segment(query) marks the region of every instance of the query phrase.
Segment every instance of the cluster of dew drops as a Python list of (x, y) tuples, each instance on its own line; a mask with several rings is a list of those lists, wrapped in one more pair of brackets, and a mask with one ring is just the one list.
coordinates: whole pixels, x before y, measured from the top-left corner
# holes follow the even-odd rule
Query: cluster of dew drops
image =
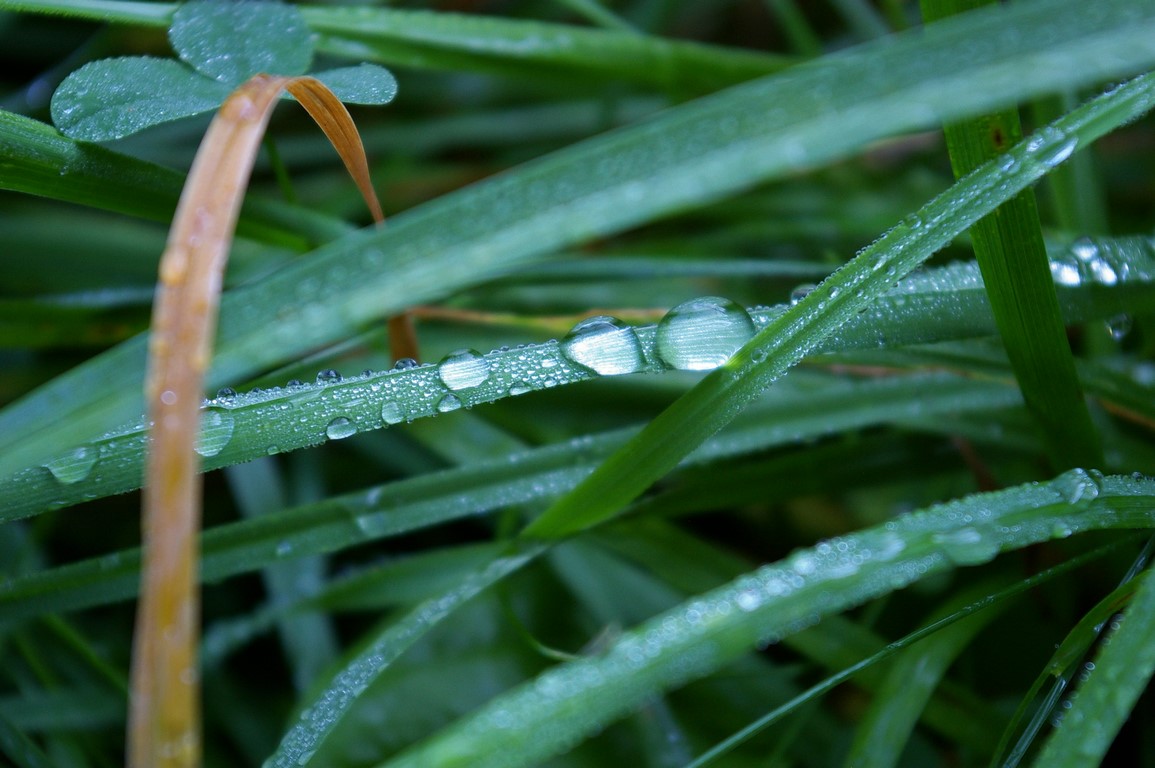
[[(654, 330), (651, 355), (647, 355), (646, 347), (635, 328), (611, 316), (601, 315), (581, 320), (559, 341), (538, 346), (538, 353), (555, 345), (562, 359), (585, 375), (612, 376), (662, 369), (709, 371), (726, 363), (758, 330), (748, 311), (731, 300), (715, 297), (701, 297), (683, 303), (668, 311)], [(433, 403), (432, 413), (447, 413), (489, 398), (476, 395), (510, 363), (499, 361), (498, 354), (509, 350), (505, 348), (486, 355), (472, 349), (459, 349), (444, 356), (435, 366), (422, 365), (409, 357), (396, 362), (394, 371), (433, 367), (441, 389)], [(519, 371), (498, 394), (518, 395), (557, 384), (548, 373), (561, 367), (556, 355), (547, 354), (536, 361), (537, 371)], [(414, 412), (395, 399), (387, 399), (380, 409), (381, 421), (387, 426), (414, 418)], [(325, 436), (333, 441), (355, 435), (358, 427), (348, 416), (335, 416), (325, 428)], [(317, 373), (317, 385), (331, 385), (345, 380), (337, 371), (330, 369)], [(237, 398), (237, 392), (227, 387), (217, 393), (216, 404)], [(289, 389), (304, 386), (298, 380), (287, 383)], [(371, 370), (363, 375), (376, 376)]]

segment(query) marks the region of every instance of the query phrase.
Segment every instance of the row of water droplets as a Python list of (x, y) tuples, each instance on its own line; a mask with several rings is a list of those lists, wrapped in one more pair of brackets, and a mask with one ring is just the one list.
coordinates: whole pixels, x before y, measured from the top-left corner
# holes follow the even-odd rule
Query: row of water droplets
[[(476, 404), (592, 378), (671, 369), (704, 372), (723, 365), (758, 329), (749, 312), (733, 302), (716, 296), (690, 300), (670, 310), (655, 327), (635, 328), (607, 315), (581, 320), (561, 341), (499, 349), (484, 355), (470, 348), (451, 352), (435, 364), (421, 364), (411, 359), (400, 360), (391, 370), (346, 377), (331, 369), (318, 372), (314, 384), (293, 380), (283, 386), (240, 393), (225, 387), (204, 404), (196, 451), (208, 460), (218, 456), (233, 442), (239, 410), (260, 409), (263, 419), (249, 419), (269, 441), (265, 451), (271, 454), (329, 440), (345, 439), (357, 433), (469, 407)], [(77, 447), (42, 465), (58, 483), (75, 484), (90, 477), (103, 452), (100, 444)], [(116, 435), (143, 438), (145, 425), (141, 422)]]
[[(332, 369), (320, 372), (314, 385), (293, 381), (281, 387), (238, 394), (227, 388), (205, 404), (196, 451), (208, 459), (219, 455), (233, 441), (236, 409), (262, 407), (261, 430), (274, 436), (265, 449), (272, 454), (436, 414), (589, 378), (668, 369), (706, 371), (722, 365), (781, 309), (748, 312), (732, 301), (711, 296), (687, 301), (669, 311), (655, 327), (633, 327), (605, 315), (581, 320), (561, 341), (501, 349), (484, 355), (474, 350), (457, 350), (433, 365), (402, 359), (393, 370), (345, 378)], [(1069, 288), (1093, 285), (1110, 288), (1127, 283), (1149, 283), (1155, 280), (1155, 237), (1102, 239), (1080, 238), (1068, 247), (1051, 251), (1051, 272), (1058, 286)], [(982, 286), (977, 266), (972, 262), (913, 272), (891, 292), (897, 307), (905, 295)], [(42, 465), (58, 482), (69, 485), (88, 479), (111, 444), (101, 441), (65, 452)], [(1107, 321), (1111, 334), (1120, 339), (1130, 325), (1130, 318), (1122, 314)], [(790, 295), (791, 305), (800, 302), (815, 286), (800, 285)], [(116, 432), (118, 438), (145, 430), (143, 423)], [(363, 405), (368, 397), (381, 402), (374, 416)], [(295, 424), (287, 431), (281, 418), (294, 411)], [(319, 426), (317, 413), (327, 416)]]

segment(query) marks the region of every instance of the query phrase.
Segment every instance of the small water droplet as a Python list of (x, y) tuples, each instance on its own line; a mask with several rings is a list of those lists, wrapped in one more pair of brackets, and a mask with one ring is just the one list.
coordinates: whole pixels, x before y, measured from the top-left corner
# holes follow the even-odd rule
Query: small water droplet
[(381, 408), (381, 417), (384, 422), (391, 425), (400, 423), (405, 417), (404, 411), (400, 404), (394, 401), (386, 401)]
[(347, 438), (355, 434), (357, 430), (355, 425), (346, 417), (337, 417), (330, 421), (326, 428), (326, 434), (329, 439), (336, 440)]
[(66, 484), (76, 483), (88, 477), (99, 457), (99, 450), (92, 446), (81, 446), (65, 453), (42, 465), (60, 482)]
[(816, 285), (809, 283), (796, 286), (791, 292), (789, 299), (791, 305), (795, 305), (800, 302), (816, 288)]
[(298, 387), (303, 386), (303, 382), (298, 379), (292, 379), (286, 382), (286, 387)]
[(600, 375), (619, 375), (637, 372), (645, 364), (639, 340), (633, 328), (612, 317), (606, 316), (596, 316), (580, 321), (560, 342), (561, 350), (566, 357), (575, 363)]
[(454, 391), (467, 389), (478, 386), (486, 381), (489, 375), (489, 365), (487, 360), (477, 351), (470, 349), (461, 349), (446, 355), (438, 364), (438, 374), (445, 386)]
[(525, 394), (531, 391), (532, 388), (527, 384), (521, 381), (517, 381), (512, 383), (509, 390), (509, 394), (512, 396), (517, 396)]
[(406, 370), (418, 367), (419, 365), (418, 361), (410, 357), (401, 358), (396, 361), (393, 366), (393, 370)]
[(657, 354), (667, 366), (681, 370), (711, 370), (723, 364), (739, 349), (755, 335), (755, 325), (745, 310), (734, 302), (719, 297), (703, 297), (686, 302), (671, 309), (660, 321), (656, 332), (655, 343)]
[(283, 540), (277, 544), (275, 553), (277, 557), (287, 557), (293, 552), (293, 546), (291, 542), (287, 540)]
[(326, 370), (319, 371), (316, 376), (316, 382), (319, 384), (324, 384), (340, 382), (342, 378), (341, 374), (334, 369), (324, 369)]
[(933, 541), (941, 546), (945, 555), (954, 563), (961, 566), (970, 566), (989, 562), (999, 554), (998, 544), (992, 537), (984, 536), (982, 532), (972, 527), (967, 526), (953, 531), (934, 534)]
[(1130, 331), (1132, 327), (1132, 318), (1126, 314), (1118, 314), (1106, 320), (1106, 325), (1108, 332), (1113, 339), (1117, 341), (1122, 341)]
[(227, 400), (235, 397), (237, 393), (232, 387), (222, 387), (217, 392), (216, 399), (221, 400)]
[(436, 407), (439, 412), (444, 413), (454, 411), (461, 408), (462, 404), (459, 398), (452, 394), (447, 394), (438, 402)]
[(205, 457), (211, 457), (220, 453), (229, 442), (233, 433), (235, 422), (233, 415), (226, 410), (208, 409), (201, 414), (201, 430), (195, 445), (196, 452)]

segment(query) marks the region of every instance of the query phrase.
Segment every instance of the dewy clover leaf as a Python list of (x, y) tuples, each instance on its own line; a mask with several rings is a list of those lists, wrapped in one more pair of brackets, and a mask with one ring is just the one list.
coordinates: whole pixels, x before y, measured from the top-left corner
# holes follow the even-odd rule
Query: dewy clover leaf
[[(107, 141), (122, 138), (155, 125), (207, 112), (217, 108), (236, 87), (254, 74), (303, 75), (313, 60), (313, 40), (298, 8), (271, 0), (193, 0), (178, 7), (173, 16), (168, 38), (181, 62), (151, 57), (122, 57), (91, 62), (68, 76), (52, 96), (51, 111), (55, 125), (64, 135), (83, 141)], [(364, 64), (314, 74), (344, 102), (374, 105), (389, 103), (397, 92), (396, 80), (385, 68)]]

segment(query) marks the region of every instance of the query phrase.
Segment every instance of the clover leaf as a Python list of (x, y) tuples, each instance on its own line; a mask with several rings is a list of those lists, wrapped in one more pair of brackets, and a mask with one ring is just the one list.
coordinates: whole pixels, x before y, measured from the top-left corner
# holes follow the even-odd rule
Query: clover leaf
[[(107, 141), (122, 138), (155, 125), (217, 109), (233, 89), (255, 74), (301, 75), (307, 71), (313, 57), (313, 39), (297, 7), (270, 0), (190, 0), (176, 9), (169, 32), (169, 40), (180, 61), (150, 57), (127, 57), (99, 60), (85, 65), (65, 78), (52, 97), (51, 112), (55, 125), (63, 134), (82, 141)], [(364, 64), (314, 74), (344, 102), (377, 105), (393, 100), (398, 86), (391, 73), (378, 65)]]

